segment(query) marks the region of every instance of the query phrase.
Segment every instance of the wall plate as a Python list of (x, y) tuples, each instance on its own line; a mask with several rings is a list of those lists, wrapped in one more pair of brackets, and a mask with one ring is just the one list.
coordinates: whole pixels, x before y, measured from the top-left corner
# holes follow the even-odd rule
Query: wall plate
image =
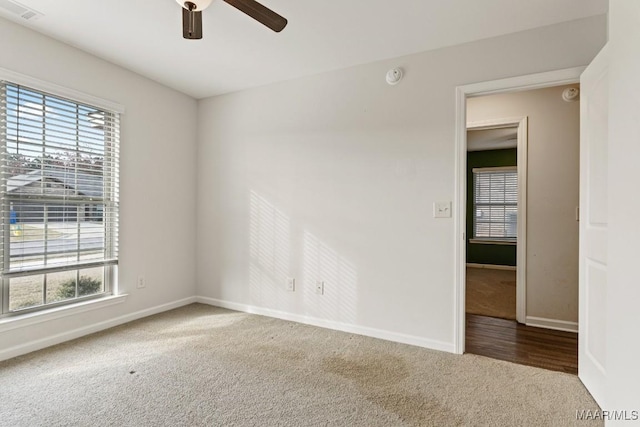
[(451, 210), (451, 202), (435, 202), (433, 206), (433, 214), (434, 218), (451, 218), (452, 215)]

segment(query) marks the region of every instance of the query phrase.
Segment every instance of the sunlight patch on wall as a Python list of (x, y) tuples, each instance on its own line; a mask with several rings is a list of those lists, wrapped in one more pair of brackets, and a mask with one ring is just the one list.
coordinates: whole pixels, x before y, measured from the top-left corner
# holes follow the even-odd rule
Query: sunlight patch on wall
[[(303, 290), (305, 314), (324, 319), (348, 323), (355, 323), (357, 319), (357, 272), (355, 266), (310, 232), (305, 231), (303, 237)], [(319, 295), (316, 291), (316, 281), (324, 281), (324, 295)]]
[(251, 190), (250, 194), (249, 239), (250, 263), (249, 270), (250, 292), (250, 304), (268, 308), (287, 309), (286, 305), (292, 303), (285, 293), (284, 284), (290, 272), (290, 218), (257, 192)]

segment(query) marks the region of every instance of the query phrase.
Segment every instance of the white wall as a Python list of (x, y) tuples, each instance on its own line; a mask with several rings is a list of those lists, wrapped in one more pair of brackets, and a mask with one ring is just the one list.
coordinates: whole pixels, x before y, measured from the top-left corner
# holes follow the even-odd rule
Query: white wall
[[(640, 281), (638, 277), (638, 253), (637, 246), (640, 239), (639, 213), (640, 209), (640, 197), (637, 190), (638, 174), (638, 161), (640, 155), (640, 57), (637, 50), (640, 45), (640, 3), (633, 0), (610, 0), (610, 29), (611, 59), (609, 85), (610, 92), (609, 105), (609, 149), (608, 153), (609, 169), (609, 202), (608, 283), (607, 306), (607, 354), (606, 366), (609, 383), (605, 400), (609, 409), (640, 411), (640, 342), (637, 337), (640, 324)], [(621, 426), (632, 423), (620, 421)]]
[(527, 300), (527, 316), (562, 321), (575, 322), (577, 328), (578, 314), (578, 223), (576, 219), (576, 208), (579, 204), (580, 102), (563, 102), (562, 93), (566, 87), (577, 87), (570, 85), (528, 91), (471, 98), (467, 100), (467, 121), (472, 122), (514, 117), (528, 117), (527, 258), (526, 270)]
[[(127, 109), (121, 120), (121, 171), (120, 252), (119, 280), (120, 292), (130, 294), (124, 303), (66, 318), (0, 333), (0, 359), (31, 348), (28, 344), (44, 339), (43, 344), (53, 336), (62, 339), (71, 331), (81, 328), (90, 328), (100, 323), (161, 305), (191, 297), (195, 294), (195, 152), (196, 100), (83, 52), (0, 18), (0, 67), (120, 103)], [(147, 288), (138, 290), (135, 285), (137, 274), (146, 274)]]
[[(301, 319), (305, 316), (351, 325), (362, 332), (382, 335), (407, 342), (453, 351), (454, 287), (453, 219), (433, 219), (432, 202), (454, 199), (454, 88), (459, 85), (588, 64), (606, 41), (605, 17), (596, 17), (361, 66), (199, 101), (198, 131), (198, 295), (243, 305), (237, 307), (277, 310), (285, 317)], [(387, 86), (383, 79), (387, 69), (402, 65), (407, 77), (398, 86)], [(284, 283), (286, 276), (298, 278), (297, 292), (286, 293)], [(314, 280), (326, 281), (325, 296), (315, 295)]]

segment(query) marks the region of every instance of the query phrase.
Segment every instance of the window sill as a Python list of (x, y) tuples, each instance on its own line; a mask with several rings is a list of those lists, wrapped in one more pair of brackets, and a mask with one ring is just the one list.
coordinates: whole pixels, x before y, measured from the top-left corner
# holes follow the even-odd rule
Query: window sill
[(474, 238), (476, 239), (471, 239), (470, 238), (469, 243), (474, 244), (497, 245), (509, 245), (513, 246), (517, 245), (517, 241), (515, 240), (496, 240), (484, 239), (480, 239)]
[(106, 307), (121, 303), (126, 300), (127, 294), (111, 296), (101, 298), (44, 310), (0, 319), (0, 333), (15, 329), (24, 327), (78, 314), (84, 312)]

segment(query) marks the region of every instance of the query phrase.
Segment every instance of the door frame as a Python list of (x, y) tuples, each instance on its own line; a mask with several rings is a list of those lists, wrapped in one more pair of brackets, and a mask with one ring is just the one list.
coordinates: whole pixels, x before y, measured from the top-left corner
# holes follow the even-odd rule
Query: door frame
[[(528, 116), (522, 117), (504, 118), (472, 122), (467, 122), (466, 130), (480, 130), (506, 128), (517, 128), (517, 170), (518, 188), (517, 211), (517, 238), (516, 249), (517, 253), (516, 268), (516, 320), (521, 323), (526, 323), (526, 250), (527, 199), (527, 181), (528, 127)], [(468, 177), (465, 173), (465, 182), (468, 182)], [(466, 216), (466, 210), (471, 207), (466, 206), (465, 214)], [(466, 255), (465, 257), (465, 267), (466, 265)]]
[[(455, 90), (456, 103), (455, 136), (456, 145), (455, 152), (455, 181), (454, 266), (454, 348), (456, 354), (463, 354), (465, 350), (465, 328), (466, 252), (466, 172), (467, 141), (466, 98), (494, 94), (523, 91), (575, 83), (579, 83), (580, 76), (586, 67), (575, 67), (566, 69), (471, 84), (458, 86)], [(519, 275), (526, 275), (526, 268), (518, 268)], [(526, 251), (519, 252), (518, 259), (519, 264), (521, 255), (526, 257)]]

